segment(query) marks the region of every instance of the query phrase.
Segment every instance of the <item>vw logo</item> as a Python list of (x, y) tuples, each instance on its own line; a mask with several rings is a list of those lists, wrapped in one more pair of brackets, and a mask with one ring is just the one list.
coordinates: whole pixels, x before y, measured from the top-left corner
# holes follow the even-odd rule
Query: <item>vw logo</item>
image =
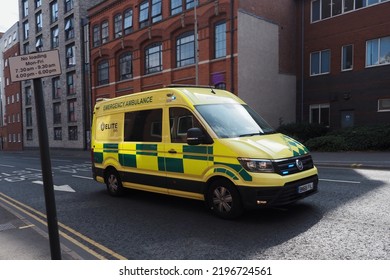
[(101, 131), (104, 131), (105, 127), (105, 123), (102, 123), (100, 129), (101, 127)]
[(298, 159), (297, 159), (295, 163), (297, 168), (301, 171), (302, 171), (304, 167), (302, 161)]

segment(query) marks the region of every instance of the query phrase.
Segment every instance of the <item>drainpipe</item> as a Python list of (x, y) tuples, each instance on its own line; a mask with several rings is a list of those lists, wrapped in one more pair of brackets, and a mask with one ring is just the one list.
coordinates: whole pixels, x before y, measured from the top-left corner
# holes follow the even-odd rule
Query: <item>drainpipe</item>
[(234, 80), (234, 0), (230, 0), (230, 11), (231, 29), (230, 31), (231, 33), (230, 47), (231, 51), (231, 73), (230, 77), (231, 81), (231, 88), (230, 90), (233, 94), (234, 92), (234, 85), (235, 87)]
[(304, 105), (304, 0), (302, 0), (301, 3), (302, 3), (301, 14), (301, 115), (300, 120), (301, 124), (303, 122), (304, 108), (303, 109)]

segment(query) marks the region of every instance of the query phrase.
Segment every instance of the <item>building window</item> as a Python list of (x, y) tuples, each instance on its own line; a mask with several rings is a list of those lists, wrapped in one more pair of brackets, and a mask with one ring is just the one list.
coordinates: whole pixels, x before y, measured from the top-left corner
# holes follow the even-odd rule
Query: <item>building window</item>
[(62, 140), (62, 128), (58, 127), (54, 128), (54, 140)]
[(41, 0), (35, 0), (35, 7), (36, 9), (40, 7), (41, 7), (41, 3), (42, 5)]
[(347, 45), (342, 47), (342, 71), (351, 70), (353, 69), (353, 45)]
[(321, 125), (329, 126), (330, 122), (330, 108), (329, 104), (317, 104), (315, 105), (310, 105), (310, 123), (323, 124)]
[(61, 124), (61, 104), (59, 101), (58, 103), (54, 103), (53, 106), (53, 124)]
[(160, 0), (152, 0), (152, 6), (151, 13), (152, 23), (155, 23), (162, 20), (162, 1)]
[(73, 22), (74, 20), (73, 16), (66, 18), (65, 20), (65, 39), (68, 40), (74, 38), (74, 26)]
[(53, 23), (58, 20), (58, 5), (57, 1), (54, 1), (50, 3), (51, 17), (51, 23)]
[(123, 21), (124, 27), (124, 31), (125, 35), (130, 34), (132, 32), (133, 22), (133, 13), (132, 9), (129, 9), (124, 12), (124, 23)]
[(98, 85), (104, 85), (109, 83), (109, 63), (107, 59), (103, 59), (105, 60), (100, 61), (97, 66), (98, 82)]
[(28, 15), (28, 0), (23, 0), (22, 5), (22, 14), (23, 18), (27, 17)]
[(32, 108), (26, 108), (26, 126), (31, 127), (33, 125), (32, 116)]
[(67, 95), (74, 95), (76, 94), (75, 83), (75, 72), (68, 72), (66, 76), (67, 90)]
[(389, 37), (385, 37), (377, 39), (375, 39), (367, 41), (366, 46), (366, 67), (373, 66), (388, 64), (390, 64), (390, 35)]
[(56, 27), (52, 28), (51, 33), (51, 45), (52, 49), (59, 47), (59, 31), (58, 26), (54, 26)]
[(100, 46), (101, 42), (100, 40), (101, 36), (100, 30), (100, 26), (96, 25), (93, 28), (93, 46), (96, 47)]
[(183, 34), (177, 39), (176, 44), (177, 62), (176, 67), (180, 67), (192, 64), (196, 63), (195, 62), (195, 43), (194, 32), (188, 32)]
[(73, 0), (65, 0), (64, 5), (65, 9), (65, 13), (66, 13), (72, 10), (73, 8)]
[(379, 99), (378, 102), (378, 112), (389, 112), (390, 110), (390, 98), (385, 98), (387, 99)]
[(30, 50), (29, 45), (30, 47), (29, 43), (25, 43), (23, 46), (23, 50), (24, 54), (29, 54), (30, 52)]
[(31, 129), (27, 129), (26, 132), (26, 138), (28, 141), (32, 141), (33, 139), (33, 130)]
[(25, 105), (31, 105), (32, 103), (32, 91), (31, 87), (26, 87), (25, 90)]
[(140, 28), (142, 28), (149, 25), (149, 1), (147, 0), (142, 2), (141, 2), (139, 10), (139, 24)]
[(155, 43), (145, 48), (145, 74), (149, 74), (162, 71), (162, 44), (160, 43)]
[[(171, 15), (173, 15), (178, 14), (182, 12), (184, 6), (186, 10), (188, 10), (194, 8), (196, 1), (194, 0), (172, 0), (170, 1), (171, 7), (170, 6)], [(197, 2), (197, 7), (199, 4), (199, 0)]]
[(119, 57), (119, 79), (122, 80), (128, 79), (132, 78), (132, 56), (131, 52), (126, 52)]
[(311, 21), (314, 22), (332, 17), (355, 10), (359, 9), (373, 5), (390, 1), (388, 0), (311, 0)]
[(27, 21), (23, 23), (23, 39), (26, 40), (29, 38), (29, 25), (28, 21)]
[(77, 126), (69, 126), (68, 131), (68, 139), (71, 140), (78, 140), (78, 131)]
[(227, 57), (226, 56), (226, 22), (224, 21), (222, 22), (220, 22), (215, 25), (215, 58)]
[(36, 15), (36, 32), (38, 33), (42, 31), (43, 24), (42, 21), (42, 12), (38, 12)]
[(41, 35), (36, 38), (36, 42), (35, 46), (37, 51), (38, 51), (42, 50), (43, 46), (43, 36)]
[(61, 98), (61, 92), (60, 77), (54, 77), (56, 78), (52, 78), (52, 93), (53, 99), (57, 99)]
[(171, 15), (174, 15), (182, 12), (183, 8), (182, 10), (182, 0), (171, 0)]
[(68, 100), (68, 122), (76, 122), (76, 99), (71, 99), (73, 100)]
[(325, 51), (314, 52), (310, 54), (310, 75), (313, 76), (317, 75), (326, 74), (330, 72), (330, 50), (323, 50)]
[(101, 25), (101, 33), (102, 37), (101, 40), (102, 44), (107, 43), (109, 39), (109, 25), (108, 21), (104, 21)]
[(68, 45), (66, 48), (66, 65), (67, 67), (71, 67), (76, 65), (75, 47), (75, 46), (73, 43), (72, 45)]
[(122, 14), (116, 14), (114, 18), (114, 37), (117, 38), (122, 37), (123, 35), (123, 33), (122, 28), (123, 30), (122, 21)]

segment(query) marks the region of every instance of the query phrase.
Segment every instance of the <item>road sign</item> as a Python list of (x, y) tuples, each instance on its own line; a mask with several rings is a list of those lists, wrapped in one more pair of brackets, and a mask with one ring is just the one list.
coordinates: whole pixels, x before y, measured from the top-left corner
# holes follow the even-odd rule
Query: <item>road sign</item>
[(21, 81), (39, 78), (51, 76), (60, 75), (61, 74), (61, 70), (58, 50), (52, 50), (52, 51), (33, 53), (25, 55), (20, 56), (10, 57), (9, 60), (11, 79), (12, 82)]

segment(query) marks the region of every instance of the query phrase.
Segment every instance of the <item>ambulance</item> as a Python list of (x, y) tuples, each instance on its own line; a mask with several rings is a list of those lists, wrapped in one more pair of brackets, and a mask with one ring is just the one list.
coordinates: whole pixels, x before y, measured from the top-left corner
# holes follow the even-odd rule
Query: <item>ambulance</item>
[(108, 193), (114, 196), (122, 195), (127, 188), (204, 201), (209, 209), (218, 216), (229, 219), (238, 217), (247, 209), (288, 205), (316, 193), (318, 188), (318, 179), (317, 170), (307, 148), (295, 140), (285, 135), (278, 133), (242, 100), (230, 92), (209, 87), (179, 86), (173, 85), (160, 89), (131, 94), (110, 99), (97, 100), (93, 114), (91, 147), (93, 179), (106, 185)]

